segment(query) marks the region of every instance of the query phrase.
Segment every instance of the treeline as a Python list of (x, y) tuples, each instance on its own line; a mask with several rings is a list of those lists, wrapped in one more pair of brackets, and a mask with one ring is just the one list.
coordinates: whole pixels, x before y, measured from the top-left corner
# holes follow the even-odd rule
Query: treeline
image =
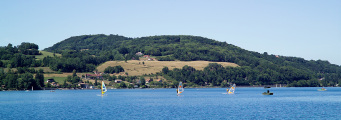
[(181, 69), (177, 69), (169, 70), (166, 66), (162, 70), (163, 75), (169, 76), (174, 80), (178, 81), (182, 81), (191, 86), (195, 85), (204, 86), (208, 85), (213, 86), (220, 86), (225, 87), (229, 84), (226, 83), (235, 83), (238, 85), (244, 85), (248, 86), (257, 85), (264, 85), (283, 84), (287, 84), (288, 86), (301, 87), (307, 87), (330, 86), (334, 86), (337, 84), (341, 84), (341, 78), (335, 81), (331, 78), (326, 76), (319, 80), (320, 77), (315, 76), (304, 71), (290, 67), (281, 67), (279, 72), (273, 71), (269, 69), (265, 70), (257, 69), (253, 69), (249, 66), (233, 67), (223, 67), (222, 65), (215, 63), (211, 63), (206, 67), (202, 70), (197, 70), (190, 66), (185, 66)]
[(40, 90), (45, 87), (44, 82), (44, 74), (42, 69), (41, 69), (37, 71), (33, 71), (36, 73), (35, 76), (36, 77), (33, 77), (33, 73), (27, 72), (20, 74), (16, 72), (13, 72), (10, 68), (7, 73), (2, 69), (0, 69), (0, 84), (2, 85), (0, 89), (15, 90), (31, 90), (32, 86), (34, 90)]
[(63, 88), (75, 88), (79, 87), (78, 84), (83, 81), (82, 80), (81, 78), (77, 76), (76, 71), (77, 70), (73, 70), (72, 72), (72, 76), (70, 75), (68, 75), (66, 79), (65, 79), (63, 83), (60, 87)]
[(106, 69), (105, 67), (104, 73), (109, 73), (110, 74), (124, 72), (124, 68), (123, 67), (119, 65), (120, 66), (113, 66), (115, 67), (108, 66)]
[(18, 49), (20, 53), (27, 55), (40, 55), (39, 51), (37, 50), (39, 49), (38, 45), (37, 45), (33, 43), (22, 42), (24, 43), (20, 43), (22, 44), (18, 46)]
[(0, 67), (8, 67), (12, 68), (21, 67), (37, 67), (42, 66), (41, 61), (37, 60), (36, 61), (34, 56), (31, 55), (36, 55), (40, 54), (38, 50), (38, 45), (37, 45), (33, 43), (22, 43), (22, 44), (17, 47), (18, 46), (13, 46), (12, 44), (8, 44), (8, 45), (4, 47), (0, 47)]
[[(91, 72), (95, 70), (96, 66), (107, 61), (116, 60), (126, 60), (129, 58), (127, 57), (133, 58), (127, 54), (125, 55), (120, 54), (116, 50), (115, 54), (112, 54), (112, 52), (103, 52), (98, 56), (92, 55), (87, 51), (67, 50), (66, 50), (61, 53), (63, 55), (60, 57), (46, 57), (42, 60), (42, 64), (45, 66), (49, 67), (53, 70), (55, 71), (68, 72), (73, 72), (71, 71), (76, 70), (79, 72)], [(135, 55), (131, 55), (136, 57), (137, 60), (138, 58), (139, 57)]]

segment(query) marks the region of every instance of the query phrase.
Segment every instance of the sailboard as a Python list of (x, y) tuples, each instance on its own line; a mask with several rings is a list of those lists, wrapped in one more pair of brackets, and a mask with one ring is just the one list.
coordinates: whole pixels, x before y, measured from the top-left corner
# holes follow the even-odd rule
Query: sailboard
[(236, 84), (233, 84), (231, 88), (228, 90), (228, 94), (234, 94), (236, 86)]
[(320, 89), (317, 90), (319, 91), (326, 91), (328, 89), (322, 88)]
[(184, 93), (184, 90), (182, 82), (180, 82), (177, 90), (178, 91), (177, 95), (180, 95), (183, 91)]
[(102, 80), (101, 91), (102, 97), (104, 94), (107, 90), (103, 81)]

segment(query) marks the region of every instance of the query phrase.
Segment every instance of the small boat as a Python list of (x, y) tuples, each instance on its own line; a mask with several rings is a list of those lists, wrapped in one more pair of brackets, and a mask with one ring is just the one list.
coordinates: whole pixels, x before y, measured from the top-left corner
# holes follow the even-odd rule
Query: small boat
[(272, 88), (269, 86), (264, 86), (264, 88)]
[(326, 91), (328, 89), (322, 88), (320, 89), (317, 90), (319, 91)]
[(102, 80), (101, 91), (101, 92), (102, 97), (107, 90), (103, 81)]
[(234, 94), (236, 86), (236, 84), (233, 84), (231, 88), (228, 90), (228, 94)]
[(268, 92), (270, 93), (265, 92), (261, 94), (266, 95), (273, 95), (273, 93)]
[(180, 95), (183, 91), (184, 93), (184, 90), (182, 82), (180, 82), (177, 90), (177, 95)]
[(266, 91), (268, 92), (264, 92), (261, 94), (266, 95), (273, 95), (273, 93), (268, 90)]

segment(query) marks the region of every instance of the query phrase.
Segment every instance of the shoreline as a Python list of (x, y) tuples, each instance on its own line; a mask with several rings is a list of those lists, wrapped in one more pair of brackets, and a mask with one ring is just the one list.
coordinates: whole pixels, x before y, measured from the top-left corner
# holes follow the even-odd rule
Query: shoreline
[[(55, 88), (57, 89), (52, 89), (38, 90), (32, 90), (34, 91), (51, 91), (55, 92), (53, 91), (64, 90), (101, 90), (99, 89), (74, 89), (70, 88), (72, 89), (66, 88)], [(209, 88), (225, 88), (226, 90), (226, 87), (190, 87), (186, 88), (185, 86), (185, 89), (201, 89), (206, 88), (204, 89)], [(177, 89), (175, 88), (133, 88), (136, 89), (143, 90), (147, 90), (164, 89)], [(271, 87), (274, 88), (322, 88), (320, 87)], [(265, 87), (253, 86), (242, 86), (238, 87), (237, 85), (237, 88), (263, 88)], [(1, 90), (0, 92), (3, 91), (23, 91), (28, 92), (33, 91), (31, 90)], [(107, 89), (109, 90), (113, 90), (118, 89), (116, 90), (123, 89), (129, 89), (127, 88), (115, 88), (113, 89)], [(335, 88), (332, 86), (330, 87), (322, 87), (325, 88), (333, 88), (331, 87)]]

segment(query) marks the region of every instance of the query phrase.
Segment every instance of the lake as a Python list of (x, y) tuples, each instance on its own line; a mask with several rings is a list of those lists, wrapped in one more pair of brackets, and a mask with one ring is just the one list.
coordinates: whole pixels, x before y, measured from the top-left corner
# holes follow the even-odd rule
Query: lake
[(237, 88), (234, 95), (230, 95), (226, 94), (226, 88), (187, 88), (181, 96), (176, 96), (176, 89), (120, 89), (108, 90), (105, 96), (100, 96), (100, 90), (56, 90), (55, 92), (45, 91), (0, 91), (0, 113), (1, 119), (37, 119), (41, 120), (50, 119), (168, 119), (262, 119), (341, 119), (341, 88), (332, 88), (326, 87), (327, 91), (317, 91), (318, 87), (302, 88), (270, 88), (270, 92), (274, 92), (274, 96), (267, 96), (260, 94), (267, 90), (263, 88)]

